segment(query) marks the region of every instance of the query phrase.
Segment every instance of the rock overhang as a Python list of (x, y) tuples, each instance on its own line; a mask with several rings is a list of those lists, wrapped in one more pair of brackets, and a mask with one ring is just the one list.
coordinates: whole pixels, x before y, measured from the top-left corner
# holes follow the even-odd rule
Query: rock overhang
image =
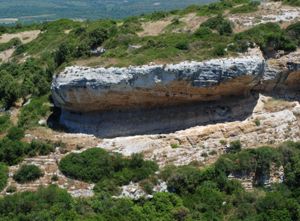
[(54, 77), (52, 85), (52, 92), (54, 101), (57, 106), (68, 110), (81, 112), (98, 111), (113, 109), (121, 109), (136, 108), (155, 107), (200, 101), (206, 101), (219, 99), (220, 97), (234, 95), (247, 91), (260, 80), (263, 76), (265, 68), (265, 61), (261, 53), (232, 58), (214, 59), (208, 61), (198, 62), (194, 61), (188, 62), (182, 62), (177, 64), (157, 65), (131, 66), (127, 68), (93, 68), (73, 66), (66, 69)]

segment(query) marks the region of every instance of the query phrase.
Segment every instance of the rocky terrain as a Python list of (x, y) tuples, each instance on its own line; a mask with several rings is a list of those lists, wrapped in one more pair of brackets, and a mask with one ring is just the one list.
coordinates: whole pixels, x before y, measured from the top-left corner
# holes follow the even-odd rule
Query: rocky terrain
[[(133, 109), (122, 110), (122, 106), (118, 107), (118, 111), (104, 111), (100, 108), (99, 112), (81, 112), (81, 117), (69, 119), (72, 127), (72, 121), (82, 130), (100, 135), (102, 131), (119, 134), (117, 133), (131, 129), (130, 133), (135, 133), (133, 125), (139, 130), (147, 126), (142, 135), (127, 136), (111, 138), (98, 138), (93, 135), (68, 134), (61, 132), (54, 132), (49, 129), (38, 129), (29, 131), (25, 138), (29, 140), (36, 139), (57, 141), (68, 144), (67, 147), (57, 147), (56, 152), (46, 157), (35, 157), (26, 159), (23, 163), (30, 163), (40, 166), (45, 172), (45, 176), (37, 181), (26, 184), (17, 184), (12, 178), (13, 174), (21, 165), (10, 167), (9, 186), (14, 186), (20, 191), (35, 190), (41, 185), (47, 185), (55, 183), (66, 189), (74, 196), (93, 196), (92, 184), (72, 180), (64, 176), (58, 169), (58, 164), (61, 158), (71, 152), (80, 152), (95, 146), (129, 156), (133, 153), (143, 153), (146, 159), (154, 160), (162, 167), (170, 164), (181, 165), (197, 162), (204, 166), (216, 161), (220, 155), (227, 152), (230, 142), (239, 140), (244, 148), (250, 148), (265, 145), (274, 146), (288, 140), (296, 141), (300, 139), (300, 130), (299, 126), (300, 114), (299, 94), (297, 90), (299, 79), (299, 51), (274, 59), (265, 60), (259, 56), (214, 60), (202, 63), (190, 63), (202, 68), (197, 76), (202, 76), (204, 64), (212, 65), (223, 73), (228, 73), (226, 67), (232, 67), (227, 62), (232, 62), (239, 65), (240, 72), (234, 69), (238, 75), (238, 82), (242, 82), (240, 76), (250, 76), (251, 80), (242, 91), (239, 98), (237, 93), (233, 98), (224, 97), (220, 100), (196, 102), (192, 101), (185, 105), (169, 106), (144, 109), (140, 111)], [(114, 74), (120, 78), (109, 78), (105, 71), (119, 69), (81, 69), (85, 71), (102, 71), (97, 76), (96, 72), (91, 74), (95, 78), (82, 77), (80, 73), (76, 73), (72, 70), (82, 70), (78, 68), (68, 68), (66, 72), (55, 78), (52, 86), (61, 85), (68, 89), (62, 92), (54, 88), (55, 97), (64, 96), (75, 103), (81, 100), (77, 99), (68, 83), (76, 87), (76, 82), (80, 82), (77, 96), (83, 96), (87, 98), (100, 99), (101, 103), (110, 98), (107, 94), (96, 93), (99, 88), (103, 91), (123, 90), (142, 90), (138, 87), (133, 87), (139, 78), (131, 78), (134, 72), (138, 77), (137, 68), (132, 68), (124, 75), (119, 71)], [(231, 75), (224, 75), (229, 77), (220, 82), (212, 81), (195, 86), (196, 90), (203, 88), (217, 88), (226, 83), (230, 89), (237, 86), (231, 83), (237, 80)], [(128, 196), (134, 198), (147, 195), (136, 182), (122, 188), (121, 196)], [(283, 169), (273, 168), (271, 174), (263, 181), (267, 186), (271, 183), (282, 182), (283, 176)], [(251, 190), (254, 184), (254, 175), (241, 176), (237, 174), (231, 174), (229, 178), (240, 180), (246, 189)], [(164, 81), (153, 81), (158, 76), (153, 74), (145, 86), (150, 92), (152, 86)], [(181, 71), (182, 76), (194, 76), (198, 69), (193, 69), (187, 72)], [(69, 102), (59, 103), (64, 99), (55, 99), (56, 105), (73, 105)], [(94, 125), (102, 121), (106, 116), (110, 116), (102, 127)], [(157, 191), (165, 191), (165, 183), (160, 183), (157, 187)], [(193, 78), (185, 77), (186, 85), (193, 83)], [(210, 79), (214, 79), (214, 72), (205, 72)], [(85, 114), (95, 117), (87, 123)], [(128, 78), (134, 79), (133, 83), (126, 83)], [(58, 176), (58, 180), (52, 180), (53, 175)], [(158, 133), (149, 133), (149, 128)], [(96, 76), (103, 81), (95, 81)], [(88, 107), (91, 103), (86, 105), (87, 110), (94, 107)], [(68, 97), (69, 89), (73, 95)], [(89, 90), (97, 90), (93, 93), (89, 93)], [(81, 99), (89, 103), (89, 99)], [(250, 53), (257, 53), (256, 49)], [(95, 83), (102, 86), (95, 87)], [(118, 86), (121, 81), (122, 88)], [(61, 81), (65, 84), (57, 84)], [(246, 89), (249, 93), (244, 93)], [(115, 113), (119, 113), (118, 118)], [(129, 120), (124, 120), (129, 116)], [(7, 194), (4, 189), (3, 194)], [(105, 117), (101, 118), (102, 113)], [(110, 121), (113, 126), (109, 125)], [(219, 91), (215, 89), (211, 91)]]
[[(278, 49), (271, 57), (265, 56), (257, 45), (253, 44), (247, 52), (221, 58), (201, 61), (184, 61), (172, 64), (149, 63), (148, 65), (123, 67), (94, 67), (70, 66), (54, 76), (51, 89), (54, 104), (61, 112), (58, 120), (64, 131), (58, 131), (45, 127), (47, 123), (46, 116), (39, 120), (40, 127), (27, 129), (24, 141), (43, 140), (57, 143), (55, 152), (49, 155), (26, 158), (21, 164), (9, 167), (9, 175), (8, 184), (1, 194), (6, 195), (8, 188), (13, 187), (18, 191), (35, 191), (41, 186), (55, 184), (67, 190), (74, 197), (86, 197), (93, 196), (94, 184), (82, 182), (68, 178), (59, 171), (58, 165), (61, 159), (71, 153), (79, 153), (93, 147), (101, 148), (128, 156), (134, 153), (142, 153), (146, 159), (156, 161), (161, 168), (171, 164), (178, 166), (191, 164), (197, 162), (198, 167), (204, 167), (214, 162), (223, 154), (228, 152), (231, 142), (240, 141), (243, 148), (251, 148), (263, 145), (274, 146), (288, 140), (298, 141), (300, 137), (300, 98), (299, 94), (300, 74), (300, 49), (290, 53)], [(243, 31), (259, 24), (270, 22), (279, 22), (282, 27), (299, 20), (300, 13), (299, 9), (277, 3), (263, 2), (257, 11), (238, 15), (227, 12), (223, 15), (234, 24), (234, 33)], [(23, 164), (34, 164), (43, 170), (44, 176), (35, 181), (24, 184), (17, 183), (12, 177)], [(142, 22), (143, 31), (135, 33), (140, 37), (157, 36), (166, 31), (166, 27), (172, 24), (172, 19), (168, 17), (162, 20)], [(180, 18), (179, 22), (188, 23), (183, 30), (172, 30), (177, 33), (184, 32), (194, 32), (208, 17), (190, 13)], [(153, 197), (144, 191), (139, 183), (131, 183), (121, 188), (121, 194), (114, 197), (130, 197), (136, 199), (142, 196), (149, 198)], [(284, 179), (283, 166), (276, 167), (272, 164), (271, 173), (260, 181), (266, 186), (275, 183), (281, 183)], [(240, 180), (245, 189), (252, 190), (255, 184), (255, 174), (230, 174), (228, 178)], [(38, 37), (43, 32), (33, 31), (18, 36), (24, 44)], [(153, 192), (167, 192), (167, 184), (160, 179)], [(20, 112), (17, 107), (11, 114), (12, 124), (17, 125)], [(11, 49), (11, 55), (5, 50), (0, 56), (4, 63), (15, 52)], [(17, 36), (6, 34), (0, 40), (6, 42)], [(72, 30), (64, 29), (64, 35), (72, 35)], [(48, 126), (53, 126), (51, 120)]]
[(55, 77), (52, 86), (52, 92), (55, 104), (63, 110), (59, 121), (71, 131), (92, 134), (102, 137), (111, 137), (131, 135), (172, 132), (197, 125), (238, 120), (244, 119), (251, 114), (256, 102), (259, 93), (266, 93), (279, 95), (297, 89), (299, 80), (299, 51), (277, 59), (265, 60), (259, 49), (254, 48), (247, 53), (234, 58), (215, 59), (202, 62), (187, 62), (171, 65), (159, 65), (123, 68), (90, 68), (70, 67)]

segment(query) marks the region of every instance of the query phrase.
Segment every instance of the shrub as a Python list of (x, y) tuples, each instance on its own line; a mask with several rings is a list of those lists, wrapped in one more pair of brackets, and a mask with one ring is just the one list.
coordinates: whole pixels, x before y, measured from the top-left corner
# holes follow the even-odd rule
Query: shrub
[(212, 33), (211, 29), (207, 27), (200, 27), (195, 31), (194, 35), (200, 38), (204, 38), (210, 36)]
[(188, 50), (189, 48), (188, 42), (181, 41), (183, 42), (178, 42), (175, 46), (177, 49), (182, 50)]
[(254, 123), (255, 123), (256, 126), (260, 126), (261, 124), (260, 120), (259, 119), (255, 119)]
[(6, 131), (10, 126), (11, 125), (10, 116), (8, 114), (4, 114), (6, 115), (0, 116), (0, 133), (2, 133)]
[(300, 32), (300, 22), (298, 22), (296, 23), (291, 25), (287, 27), (286, 31), (288, 36), (293, 40), (297, 42), (298, 46), (300, 46), (300, 38), (299, 40)]
[(19, 141), (14, 141), (7, 138), (3, 138), (5, 139), (0, 140), (0, 161), (3, 162), (7, 163), (9, 165), (14, 165), (18, 163), (23, 159), (24, 155), (25, 149), (27, 145)]
[(53, 175), (51, 178), (51, 181), (56, 182), (60, 179), (59, 178), (57, 175)]
[(147, 180), (142, 181), (140, 184), (143, 190), (148, 194), (152, 194), (153, 192), (154, 185), (153, 184), (149, 179), (145, 179)]
[(13, 177), (15, 181), (22, 184), (25, 183), (32, 181), (34, 181), (38, 179), (43, 176), (43, 172), (40, 169), (40, 168), (34, 165), (22, 165), (20, 169), (15, 173)]
[(31, 152), (26, 154), (36, 155), (45, 156), (55, 151), (55, 148), (53, 144), (37, 140), (33, 140), (30, 145), (30, 149), (28, 150)]
[(223, 56), (227, 54), (226, 49), (225, 51), (225, 46), (221, 45), (217, 45), (214, 49), (213, 51), (213, 55), (216, 56)]
[(167, 182), (169, 191), (172, 192), (180, 194), (191, 193), (195, 192), (195, 191), (197, 187), (203, 179), (200, 170), (194, 167), (190, 166), (184, 166), (177, 168), (171, 172), (168, 176)]
[(7, 137), (12, 140), (20, 140), (25, 136), (24, 129), (23, 129), (19, 127), (14, 127), (10, 128), (8, 132)]
[(30, 103), (22, 108), (19, 116), (19, 120), (18, 124), (20, 127), (24, 127), (29, 128), (38, 125), (38, 121), (43, 117), (47, 117), (46, 116), (50, 111), (50, 107), (48, 104), (48, 96), (44, 96), (37, 98), (33, 98)]
[(180, 147), (179, 144), (174, 144), (176, 143), (172, 144), (171, 143), (171, 148), (174, 149), (176, 149)]
[(289, 52), (294, 50), (296, 49), (296, 45), (295, 44), (286, 33), (282, 30), (281, 29), (279, 25), (274, 23), (268, 23), (264, 24), (258, 25), (244, 32), (236, 34), (234, 38), (235, 42), (251, 42), (255, 43), (260, 46), (261, 49), (267, 57), (275, 53), (274, 52), (274, 51), (279, 50), (284, 50)]
[(241, 142), (238, 140), (234, 141), (233, 140), (230, 144), (229, 149), (230, 153), (236, 153), (240, 151), (241, 151), (242, 147)]
[(100, 27), (95, 29), (89, 33), (89, 44), (91, 48), (96, 48), (102, 44), (107, 38), (108, 40), (109, 34), (109, 33), (107, 29)]
[(141, 155), (135, 154), (130, 158), (123, 158), (120, 154), (114, 153), (110, 153), (102, 149), (98, 148), (94, 148), (83, 152), (79, 154), (72, 153), (68, 155), (60, 161), (59, 167), (62, 172), (67, 176), (75, 179), (82, 180), (88, 182), (92, 182), (96, 183), (101, 181), (105, 179), (113, 179), (117, 185), (123, 185), (127, 184), (131, 181), (136, 182), (144, 179), (155, 172), (158, 168), (157, 164), (151, 161), (144, 161)]
[(1, 163), (0, 164), (0, 192), (2, 191), (7, 184), (8, 176), (8, 168), (5, 164)]
[(232, 25), (230, 21), (225, 19), (224, 18), (222, 15), (218, 15), (218, 16), (210, 18), (208, 20), (201, 24), (201, 27), (207, 27), (211, 29), (216, 30), (218, 31), (220, 35), (231, 34), (233, 32), (232, 27)]
[(7, 186), (6, 192), (9, 193), (15, 193), (17, 190), (16, 186), (9, 186), (8, 188)]

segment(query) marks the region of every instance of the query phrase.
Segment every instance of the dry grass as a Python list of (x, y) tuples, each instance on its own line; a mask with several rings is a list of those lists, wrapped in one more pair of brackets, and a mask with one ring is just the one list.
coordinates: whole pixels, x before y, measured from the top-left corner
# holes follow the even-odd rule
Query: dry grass
[(160, 35), (169, 24), (171, 24), (172, 18), (170, 17), (163, 20), (156, 21), (152, 22), (147, 22), (142, 24), (143, 31), (137, 33), (139, 37), (152, 36), (156, 36)]
[(264, 107), (266, 111), (271, 112), (276, 112), (281, 111), (285, 109), (290, 109), (296, 106), (295, 105), (293, 102), (291, 102), (279, 99), (272, 98), (265, 103)]
[(38, 36), (41, 32), (40, 30), (34, 30), (30, 31), (27, 31), (18, 33), (10, 34), (4, 34), (0, 36), (0, 43), (6, 43), (13, 39), (14, 38), (19, 38), (23, 44), (29, 43), (30, 42), (37, 38)]

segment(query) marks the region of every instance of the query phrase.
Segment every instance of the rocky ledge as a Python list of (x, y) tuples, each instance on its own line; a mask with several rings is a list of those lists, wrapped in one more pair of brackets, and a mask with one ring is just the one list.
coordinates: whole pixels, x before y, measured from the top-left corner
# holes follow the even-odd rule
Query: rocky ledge
[[(282, 89), (291, 88), (298, 88), (299, 84), (300, 56), (299, 52), (273, 60), (266, 61), (259, 49), (253, 49), (245, 54), (232, 58), (214, 59), (202, 62), (183, 62), (178, 64), (160, 65), (147, 65), (138, 67), (118, 68), (105, 68), (69, 67), (54, 77), (52, 85), (52, 95), (56, 106), (62, 109), (60, 122), (74, 132), (91, 133), (100, 136), (105, 137), (152, 133), (170, 132), (194, 126), (215, 122), (229, 121), (247, 117), (255, 105), (255, 95), (252, 103), (247, 102), (248, 97), (263, 91), (274, 91), (278, 92)], [(238, 103), (245, 104), (244, 108)], [(239, 109), (243, 108), (244, 112)]]
[(215, 59), (203, 62), (183, 62), (178, 64), (160, 65), (147, 65), (139, 67), (117, 68), (106, 68), (68, 67), (54, 78), (52, 86), (53, 97), (56, 105), (64, 109), (80, 112), (85, 112), (106, 110), (113, 109), (128, 109), (138, 107), (153, 107), (200, 101), (209, 101), (232, 95), (240, 95), (248, 91), (263, 77), (265, 66), (265, 62), (260, 53), (235, 58), (219, 59)]

